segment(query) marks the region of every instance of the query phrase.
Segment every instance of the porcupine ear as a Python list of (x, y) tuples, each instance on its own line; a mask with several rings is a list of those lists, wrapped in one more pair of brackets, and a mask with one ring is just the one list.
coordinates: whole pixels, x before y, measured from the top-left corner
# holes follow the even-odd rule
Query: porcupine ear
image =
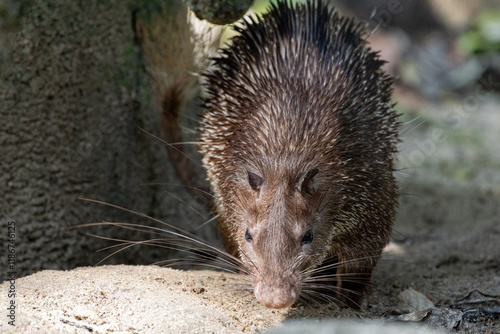
[(260, 192), (260, 190), (264, 182), (264, 178), (261, 176), (248, 170), (247, 169), (248, 179), (249, 185), (250, 185), (252, 189), (256, 192)]
[(303, 195), (310, 195), (315, 191), (314, 184), (314, 178), (317, 173), (318, 173), (318, 168), (314, 168), (309, 170), (305, 173), (297, 180), (296, 185), (296, 189)]

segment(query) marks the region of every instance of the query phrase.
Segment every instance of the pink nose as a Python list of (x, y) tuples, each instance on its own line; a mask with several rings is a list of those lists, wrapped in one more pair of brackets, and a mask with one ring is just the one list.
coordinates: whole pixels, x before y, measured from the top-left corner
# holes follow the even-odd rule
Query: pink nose
[(255, 284), (254, 291), (255, 296), (258, 301), (268, 308), (272, 308), (276, 309), (288, 307), (292, 305), (296, 301), (298, 294), (296, 290), (291, 286), (287, 284), (282, 284), (285, 286), (273, 286), (269, 284), (265, 284), (264, 282), (259, 282)]

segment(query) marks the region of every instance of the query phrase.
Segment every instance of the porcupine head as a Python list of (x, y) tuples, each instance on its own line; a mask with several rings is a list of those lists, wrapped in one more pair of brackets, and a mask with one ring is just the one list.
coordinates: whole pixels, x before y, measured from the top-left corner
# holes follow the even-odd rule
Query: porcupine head
[(200, 148), (214, 194), (219, 229), (227, 251), (240, 258), (243, 266), (242, 271), (252, 277), (254, 294), (261, 303), (270, 308), (282, 308), (292, 305), (298, 298), (331, 300), (357, 307), (369, 290), (372, 271), (390, 236), (397, 203), (398, 193), (393, 174), (393, 163), (397, 141), (397, 119), (391, 100), (392, 80), (380, 70), (383, 62), (367, 45), (363, 37), (363, 26), (340, 16), (319, 1), (309, 1), (305, 4), (292, 5), (286, 1), (279, 1), (261, 18), (248, 18), (237, 29), (240, 33), (214, 62), (214, 69), (206, 76), (208, 94), (201, 126)]

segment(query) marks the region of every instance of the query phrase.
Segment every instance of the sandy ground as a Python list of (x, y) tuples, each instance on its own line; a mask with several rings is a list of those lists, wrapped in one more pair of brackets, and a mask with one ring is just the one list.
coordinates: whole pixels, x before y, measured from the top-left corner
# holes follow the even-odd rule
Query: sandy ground
[[(17, 333), (106, 333), (110, 332), (127, 333), (230, 333), (259, 331), (278, 326), (285, 320), (293, 318), (318, 317), (326, 318), (330, 317), (347, 316), (359, 319), (363, 314), (350, 311), (341, 312), (333, 305), (316, 308), (298, 307), (282, 310), (273, 310), (263, 307), (246, 291), (234, 288), (234, 282), (238, 280), (238, 276), (206, 271), (181, 271), (153, 266), (104, 266), (100, 267), (84, 267), (69, 271), (45, 271), (20, 279), (16, 283), (18, 303), (15, 328), (3, 322), (0, 326), (2, 333), (12, 332)], [(337, 322), (333, 325), (327, 322), (328, 328), (356, 326), (370, 331), (365, 333), (375, 333), (380, 324), (364, 322), (354, 323)], [(5, 295), (8, 284), (3, 283), (1, 294)], [(312, 330), (311, 326), (319, 326), (320, 322), (306, 324)], [(416, 330), (416, 326), (404, 327), (412, 332)]]

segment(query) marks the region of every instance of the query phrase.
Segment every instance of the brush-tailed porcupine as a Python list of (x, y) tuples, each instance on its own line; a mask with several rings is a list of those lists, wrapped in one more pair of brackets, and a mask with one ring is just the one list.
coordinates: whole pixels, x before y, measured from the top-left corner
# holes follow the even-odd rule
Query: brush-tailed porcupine
[(290, 306), (301, 296), (313, 298), (335, 298), (348, 305), (358, 306), (370, 288), (371, 274), (390, 236), (398, 200), (398, 191), (393, 174), (398, 136), (398, 120), (391, 101), (392, 81), (381, 69), (383, 62), (368, 46), (363, 36), (363, 25), (342, 17), (320, 1), (309, 1), (304, 4), (293, 5), (286, 1), (279, 1), (261, 18), (249, 18), (237, 29), (240, 33), (214, 62), (215, 69), (206, 75), (208, 92), (202, 121), (200, 148), (215, 197), (215, 208), (223, 241), (229, 252), (242, 260), (248, 273), (253, 276), (254, 294), (266, 307), (279, 308)]

